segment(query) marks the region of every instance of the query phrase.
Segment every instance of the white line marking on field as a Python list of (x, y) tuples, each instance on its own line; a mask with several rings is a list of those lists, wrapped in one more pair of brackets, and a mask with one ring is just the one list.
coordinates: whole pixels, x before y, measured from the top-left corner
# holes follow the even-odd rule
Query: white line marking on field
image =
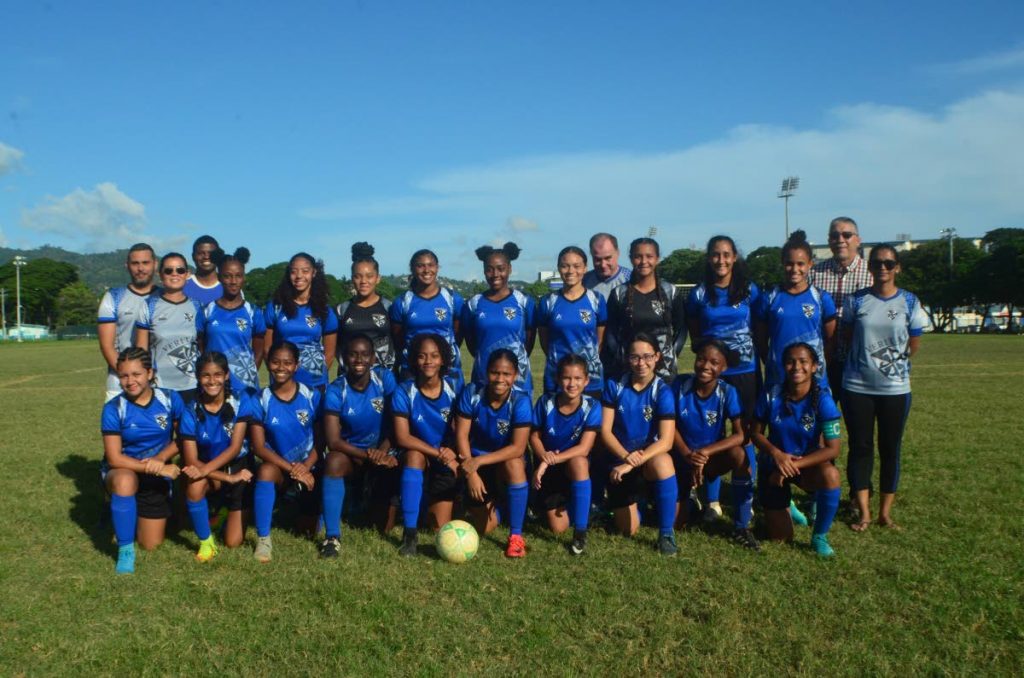
[[(56, 376), (52, 375), (37, 374), (18, 378), (5, 382), (0, 382), (0, 388), (6, 388), (10, 386), (14, 386), (47, 376)], [(104, 367), (100, 366), (101, 367), (91, 367), (61, 372), (61, 374), (77, 374), (101, 370)]]

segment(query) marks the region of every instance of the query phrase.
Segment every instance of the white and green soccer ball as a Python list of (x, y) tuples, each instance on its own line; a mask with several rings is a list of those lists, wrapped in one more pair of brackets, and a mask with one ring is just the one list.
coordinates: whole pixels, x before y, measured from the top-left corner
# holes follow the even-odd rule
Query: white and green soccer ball
[(477, 532), (471, 524), (462, 520), (454, 520), (445, 524), (438, 532), (436, 538), (436, 548), (441, 557), (451, 563), (463, 563), (469, 561), (476, 555), (479, 544), (479, 538)]

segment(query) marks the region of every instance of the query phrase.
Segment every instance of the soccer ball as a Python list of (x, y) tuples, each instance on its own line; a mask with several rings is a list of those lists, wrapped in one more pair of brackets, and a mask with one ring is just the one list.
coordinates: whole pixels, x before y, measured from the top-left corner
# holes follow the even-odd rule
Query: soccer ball
[(479, 543), (479, 537), (473, 526), (466, 521), (458, 520), (453, 520), (444, 525), (439, 531), (436, 537), (436, 548), (441, 557), (451, 563), (461, 563), (471, 560), (476, 554)]

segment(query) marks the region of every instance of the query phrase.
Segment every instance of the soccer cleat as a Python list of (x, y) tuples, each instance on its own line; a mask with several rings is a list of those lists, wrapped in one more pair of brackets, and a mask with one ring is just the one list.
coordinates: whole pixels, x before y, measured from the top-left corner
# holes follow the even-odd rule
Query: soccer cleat
[(584, 530), (576, 530), (574, 533), (573, 540), (568, 546), (569, 553), (574, 556), (582, 556), (585, 551), (587, 539), (587, 532)]
[(659, 538), (657, 547), (660, 554), (664, 556), (675, 556), (678, 552), (678, 548), (673, 534), (662, 534)]
[(198, 562), (204, 563), (210, 561), (219, 553), (212, 535), (204, 540), (200, 541), (199, 549), (195, 557)]
[(340, 548), (340, 540), (336, 537), (327, 537), (321, 544), (319, 550), (319, 554), (321, 558), (336, 558), (339, 556)]
[(268, 535), (267, 537), (258, 537), (257, 544), (254, 554), (256, 560), (262, 563), (269, 563), (272, 559), (272, 544), (271, 539)]
[(748, 549), (755, 551), (760, 551), (761, 548), (759, 543), (749, 528), (744, 528), (740, 529), (736, 529), (733, 535), (733, 542)]
[(811, 540), (811, 545), (819, 557), (828, 558), (833, 557), (835, 554), (834, 550), (829, 543), (828, 540), (827, 534), (813, 534)]
[(400, 556), (413, 557), (418, 554), (418, 534), (416, 529), (406, 528), (403, 533), (403, 537), (402, 544), (399, 550)]
[(691, 488), (687, 501), (688, 501), (689, 515), (694, 517), (703, 514), (704, 508), (702, 503), (695, 489)]
[(514, 558), (520, 558), (526, 556), (526, 549), (525, 542), (522, 536), (518, 534), (514, 534), (509, 536), (508, 542), (505, 554), (507, 557)]
[(791, 501), (789, 508), (791, 518), (794, 525), (801, 526), (808, 526), (809, 523), (808, 519), (802, 511), (796, 506), (795, 502)]
[(115, 571), (118, 574), (130, 574), (135, 572), (135, 548), (133, 543), (118, 547), (118, 557)]
[(703, 514), (703, 522), (710, 524), (717, 522), (723, 516), (723, 512), (721, 508), (720, 503), (716, 501), (717, 502), (709, 502), (705, 508)]

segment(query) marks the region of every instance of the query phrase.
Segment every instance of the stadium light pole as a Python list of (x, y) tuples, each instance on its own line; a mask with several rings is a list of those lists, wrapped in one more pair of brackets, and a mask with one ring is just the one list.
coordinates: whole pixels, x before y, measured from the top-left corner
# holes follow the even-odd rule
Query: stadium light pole
[(785, 221), (785, 237), (787, 241), (790, 234), (788, 212), (788, 201), (795, 193), (799, 186), (799, 177), (792, 176), (783, 179), (779, 193), (778, 198), (784, 199)]
[(7, 339), (6, 313), (6, 288), (0, 288), (0, 338)]
[(21, 296), (20, 273), (22, 267), (26, 265), (27, 261), (24, 256), (15, 256), (13, 261), (16, 271), (16, 313), (18, 336), (17, 340), (20, 344), (23, 340), (22, 335)]
[(941, 230), (940, 233), (943, 237), (948, 239), (949, 245), (948, 253), (949, 273), (950, 281), (953, 277), (954, 257), (954, 239), (957, 233), (956, 229), (953, 227), (948, 227)]
[(648, 238), (652, 238), (656, 236), (658, 232), (658, 230), (657, 226), (650, 226), (647, 232), (647, 236)]

